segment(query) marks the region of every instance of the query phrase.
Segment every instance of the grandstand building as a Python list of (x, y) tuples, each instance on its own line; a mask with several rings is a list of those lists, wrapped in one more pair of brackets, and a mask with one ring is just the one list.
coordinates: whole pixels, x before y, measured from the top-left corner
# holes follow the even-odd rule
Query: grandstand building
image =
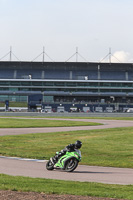
[(104, 111), (110, 108), (114, 110), (118, 109), (122, 110), (127, 107), (132, 107), (133, 101), (133, 64), (129, 63), (109, 63), (87, 62), (30, 62), (8, 61), (0, 61), (0, 102), (8, 100), (13, 101), (27, 102), (30, 109), (36, 108), (36, 107), (41, 105), (42, 109), (46, 106), (51, 106), (52, 110), (57, 111), (58, 106), (64, 107), (64, 110), (68, 111), (73, 108), (78, 110), (99, 111)]

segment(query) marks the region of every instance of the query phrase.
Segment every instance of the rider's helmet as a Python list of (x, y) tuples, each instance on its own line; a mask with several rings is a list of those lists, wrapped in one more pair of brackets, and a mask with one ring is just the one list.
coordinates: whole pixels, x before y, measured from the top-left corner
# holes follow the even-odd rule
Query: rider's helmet
[(78, 140), (75, 142), (75, 147), (76, 149), (80, 149), (82, 145), (82, 142)]

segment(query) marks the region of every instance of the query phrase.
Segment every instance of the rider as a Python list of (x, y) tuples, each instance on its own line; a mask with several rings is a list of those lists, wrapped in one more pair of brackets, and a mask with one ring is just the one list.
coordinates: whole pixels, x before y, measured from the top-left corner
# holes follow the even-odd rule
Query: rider
[(79, 149), (81, 148), (82, 144), (82, 142), (78, 140), (73, 144), (70, 144), (67, 146), (57, 154), (53, 157), (49, 160), (51, 160), (53, 164), (55, 164), (61, 156), (65, 155), (67, 151), (70, 152), (72, 152), (77, 151), (80, 155), (81, 157), (81, 153)]

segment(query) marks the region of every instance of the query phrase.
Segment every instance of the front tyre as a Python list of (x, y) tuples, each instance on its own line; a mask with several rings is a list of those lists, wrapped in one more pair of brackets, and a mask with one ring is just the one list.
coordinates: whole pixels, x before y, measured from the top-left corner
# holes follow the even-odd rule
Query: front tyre
[(46, 163), (46, 169), (49, 170), (53, 170), (54, 168), (54, 166), (50, 160)]
[(67, 172), (71, 172), (75, 170), (77, 168), (78, 164), (78, 160), (74, 158), (69, 159), (66, 163), (65, 168), (66, 173)]

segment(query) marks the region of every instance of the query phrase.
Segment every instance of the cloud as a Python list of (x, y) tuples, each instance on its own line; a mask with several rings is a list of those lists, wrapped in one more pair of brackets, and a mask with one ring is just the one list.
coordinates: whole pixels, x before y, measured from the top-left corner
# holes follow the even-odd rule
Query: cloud
[(110, 62), (111, 61), (113, 63), (123, 63), (132, 62), (133, 60), (131, 57), (130, 53), (129, 52), (121, 51), (116, 51), (115, 53), (111, 54), (110, 53), (103, 59), (100, 60), (103, 62)]
[(130, 53), (122, 51), (116, 51), (111, 57), (111, 62), (123, 62), (124, 63), (129, 61), (130, 57)]

